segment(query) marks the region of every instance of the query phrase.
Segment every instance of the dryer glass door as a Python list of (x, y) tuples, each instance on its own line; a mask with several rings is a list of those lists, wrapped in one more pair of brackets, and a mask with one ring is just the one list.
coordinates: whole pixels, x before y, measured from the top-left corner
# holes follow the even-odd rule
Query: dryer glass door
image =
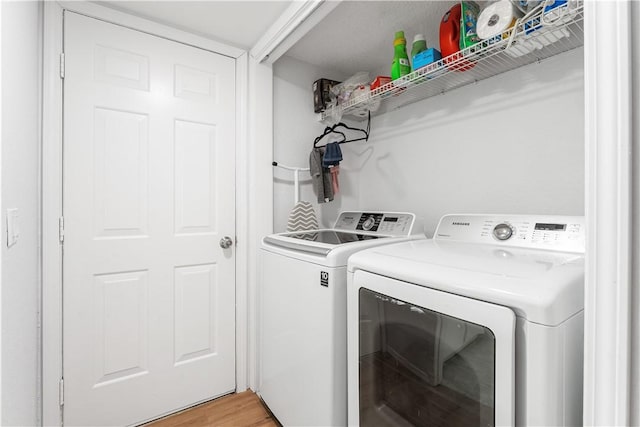
[(377, 280), (368, 279), (358, 291), (358, 374), (359, 425), (364, 426), (488, 426), (513, 424), (513, 353), (514, 315), (509, 309), (406, 283), (371, 275)]

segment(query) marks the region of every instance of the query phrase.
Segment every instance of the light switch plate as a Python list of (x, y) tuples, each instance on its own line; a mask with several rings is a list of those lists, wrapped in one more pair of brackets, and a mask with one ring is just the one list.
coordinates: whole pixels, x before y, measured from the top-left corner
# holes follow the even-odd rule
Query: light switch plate
[(19, 235), (18, 220), (18, 208), (13, 208), (11, 209), (7, 209), (7, 247), (12, 247), (17, 243)]

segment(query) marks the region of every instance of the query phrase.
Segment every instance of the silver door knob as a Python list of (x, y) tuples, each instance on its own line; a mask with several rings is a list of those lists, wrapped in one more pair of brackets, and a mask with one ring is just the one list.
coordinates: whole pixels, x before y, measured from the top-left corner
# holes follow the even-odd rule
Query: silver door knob
[(220, 240), (219, 244), (221, 248), (226, 249), (230, 248), (233, 244), (233, 243), (232, 239), (228, 236), (226, 236)]

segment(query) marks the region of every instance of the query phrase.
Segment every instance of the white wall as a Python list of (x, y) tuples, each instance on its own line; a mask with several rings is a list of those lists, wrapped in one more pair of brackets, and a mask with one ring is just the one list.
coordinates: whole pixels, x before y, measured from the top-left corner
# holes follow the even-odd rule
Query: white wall
[[(285, 56), (273, 64), (274, 132), (274, 149), (273, 160), (285, 165), (305, 168), (309, 168), (309, 156), (315, 137), (323, 131), (325, 125), (317, 121), (313, 108), (312, 83), (321, 77), (340, 81), (346, 77), (328, 70), (323, 70), (300, 61)], [(280, 232), (286, 229), (288, 214), (294, 204), (294, 183), (293, 172), (274, 167), (274, 232)], [(308, 172), (300, 172), (300, 200), (312, 202), (319, 218), (326, 209), (333, 213), (340, 199), (319, 208), (311, 187), (311, 180)], [(330, 226), (336, 215), (324, 214), (324, 226)], [(270, 164), (271, 159), (263, 160)]]
[[(633, 180), (631, 197), (632, 203), (632, 251), (631, 260), (632, 270), (631, 274), (630, 329), (630, 382), (629, 400), (630, 404), (629, 425), (640, 426), (640, 373), (640, 310), (640, 255), (640, 153), (638, 149), (640, 145), (640, 30), (636, 25), (631, 25), (631, 38), (630, 42), (631, 52), (632, 91), (631, 95), (632, 111), (632, 127), (631, 144), (633, 148), (632, 159)], [(631, 13), (631, 22), (640, 22), (640, 3), (632, 2), (630, 7)]]
[[(584, 110), (583, 55), (580, 49), (510, 72), (399, 109), (372, 119), (370, 142), (341, 145), (345, 160), (341, 164), (341, 196), (320, 210), (325, 226), (335, 219), (337, 211), (347, 209), (410, 211), (423, 217), (427, 234), (432, 234), (440, 217), (447, 213), (528, 213), (584, 215)], [(293, 87), (292, 78), (306, 72), (305, 67), (292, 61), (282, 61), (277, 73), (282, 80), (273, 86), (276, 117), (286, 112), (287, 121), (282, 117), (276, 121), (275, 153), (287, 153), (289, 163), (305, 163), (313, 138), (323, 128), (310, 120), (311, 92), (309, 88)], [(290, 205), (290, 195), (276, 177), (274, 195), (276, 218), (284, 213), (283, 205)], [(288, 126), (293, 126), (297, 134), (304, 134), (304, 139), (286, 138), (280, 133)]]
[[(39, 251), (39, 156), (40, 124), (41, 4), (33, 1), (17, 2), (3, 1), (2, 6), (2, 158), (1, 170), (2, 176), (2, 291), (1, 299), (2, 401), (2, 425), (18, 425), (33, 426), (39, 423), (39, 382), (40, 363), (38, 355), (39, 339), (38, 321), (39, 309)], [(17, 244), (9, 249), (6, 244), (6, 208), (18, 208), (20, 236)]]
[[(2, 158), (1, 142), (2, 128), (2, 102), (0, 101), (0, 213), (3, 209), (2, 198)], [(0, 424), (2, 420), (2, 368), (2, 341), (0, 337)], [(1, 29), (2, 15), (2, 4), (0, 1), (0, 64), (1, 66), (2, 43), (2, 33)], [(2, 289), (2, 256), (0, 252), (0, 289)], [(2, 327), (2, 305), (1, 290), (0, 293), (0, 332)], [(2, 68), (0, 65), (0, 100), (2, 99)], [(0, 233), (2, 231), (0, 226)]]

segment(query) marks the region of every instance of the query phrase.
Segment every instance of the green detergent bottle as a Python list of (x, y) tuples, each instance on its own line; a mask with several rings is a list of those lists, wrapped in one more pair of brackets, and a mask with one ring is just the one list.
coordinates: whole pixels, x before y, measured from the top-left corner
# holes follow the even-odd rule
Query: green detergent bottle
[(415, 59), (415, 56), (427, 49), (425, 38), (422, 34), (415, 34), (412, 46), (411, 55), (412, 67), (415, 71), (416, 68), (414, 63)]
[(404, 36), (404, 31), (398, 31), (395, 33), (394, 48), (394, 56), (391, 68), (391, 77), (393, 81), (411, 72), (411, 68), (406, 49), (406, 40)]

